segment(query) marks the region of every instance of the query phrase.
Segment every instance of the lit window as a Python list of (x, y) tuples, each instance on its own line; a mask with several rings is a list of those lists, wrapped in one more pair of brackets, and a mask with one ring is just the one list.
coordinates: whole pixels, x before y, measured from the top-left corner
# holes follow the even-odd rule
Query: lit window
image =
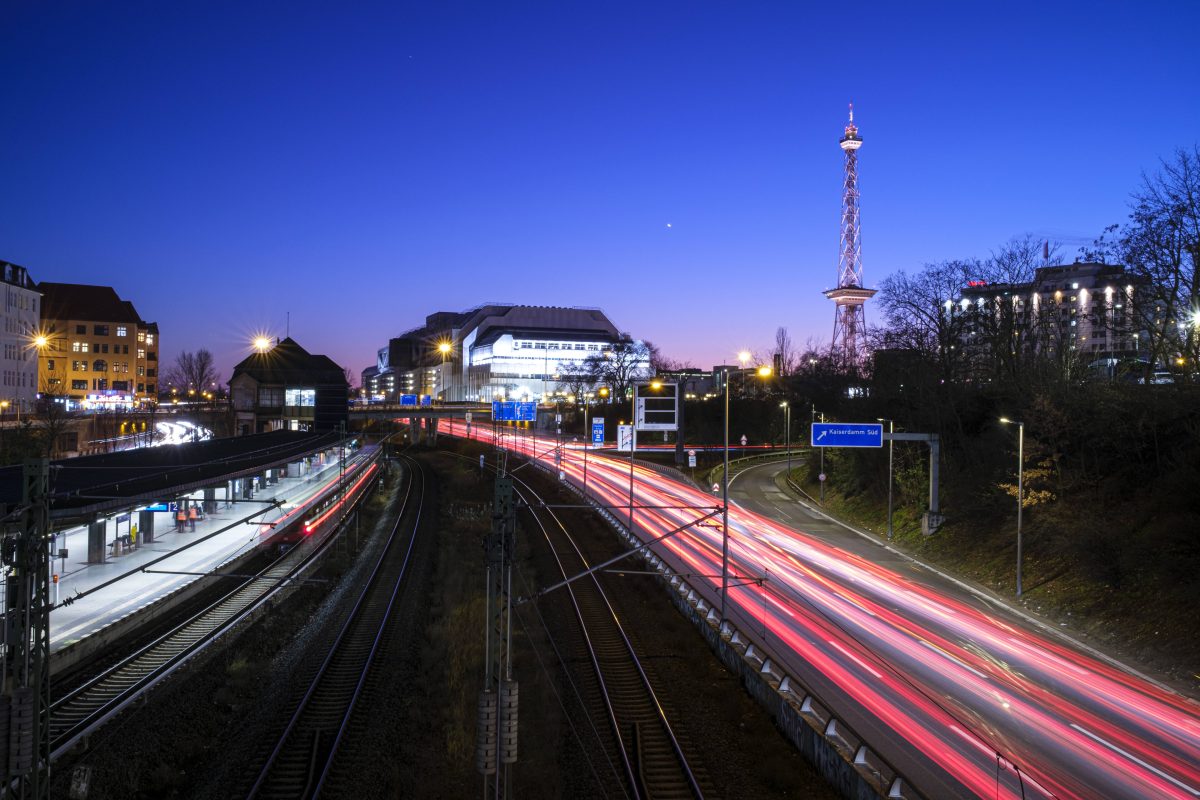
[(154, 334), (148, 332), (146, 336), (146, 341), (147, 345), (154, 345)]
[(146, 356), (146, 352), (144, 348), (138, 348), (137, 353), (137, 358), (143, 360), (144, 360)]
[(123, 337), (127, 336), (127, 326), (116, 326), (116, 335), (119, 337)]

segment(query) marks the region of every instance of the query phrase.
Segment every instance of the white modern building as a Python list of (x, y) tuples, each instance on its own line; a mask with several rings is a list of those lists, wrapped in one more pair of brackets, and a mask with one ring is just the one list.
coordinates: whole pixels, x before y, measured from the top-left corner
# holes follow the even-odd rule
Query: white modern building
[[(376, 387), (393, 386), (396, 394), (417, 394), (448, 402), (489, 401), (499, 397), (541, 399), (554, 394), (572, 373), (583, 372), (586, 360), (634, 342), (628, 334), (621, 333), (600, 309), (557, 307), (489, 304), (464, 312), (439, 312), (428, 317), (425, 326), (404, 333), (379, 351), (375, 379)], [(638, 375), (649, 374), (649, 358), (641, 355), (630, 371)]]

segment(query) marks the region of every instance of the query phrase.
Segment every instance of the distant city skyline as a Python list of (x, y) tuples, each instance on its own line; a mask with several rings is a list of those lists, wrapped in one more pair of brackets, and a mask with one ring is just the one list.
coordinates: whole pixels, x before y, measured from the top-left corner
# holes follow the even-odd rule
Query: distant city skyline
[[(348, 11), (301, 4), (286, 9), (233, 3), (58, 5), (18, 2), (0, 8), (0, 64), (6, 124), (0, 143), (0, 258), (25, 266), (36, 281), (111, 285), (161, 330), (164, 368), (183, 350), (211, 349), (225, 380), (259, 333), (293, 339), (359, 374), (389, 338), (423, 323), (426, 314), (494, 302), (601, 307), (619, 328), (701, 368), (732, 360), (740, 349), (769, 353), (777, 326), (787, 326), (796, 345), (831, 337), (834, 310), (821, 293), (836, 284), (843, 156), (838, 146), (850, 101), (864, 142), (859, 162), (865, 284), (875, 288), (888, 274), (951, 258), (980, 257), (1020, 234), (1064, 242), (1064, 258), (1127, 215), (1128, 195), (1177, 148), (1194, 146), (1200, 126), (1199, 58), (1190, 40), (1200, 6), (1180, 3), (1166, 13), (1118, 3), (1012, 3), (999, 7), (858, 5), (852, 22), (842, 7), (770, 3), (746, 7), (678, 3), (524, 7), (364, 4)], [(878, 322), (877, 300), (867, 303), (867, 323)]]

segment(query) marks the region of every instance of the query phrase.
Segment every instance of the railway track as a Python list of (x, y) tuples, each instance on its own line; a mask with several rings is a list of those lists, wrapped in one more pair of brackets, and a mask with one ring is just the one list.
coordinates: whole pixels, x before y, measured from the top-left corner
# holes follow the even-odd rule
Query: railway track
[[(424, 473), (420, 463), (405, 456), (409, 478), (405, 501), (369, 579), (283, 732), (262, 767), (247, 797), (301, 799), (318, 797), (327, 786), (340, 745), (365, 684), (375, 656), (389, 634), (389, 618), (405, 581), (423, 511)], [(401, 527), (407, 517), (410, 523)]]
[[(591, 699), (607, 720), (608, 746), (612, 749), (613, 761), (623, 767), (626, 795), (639, 799), (682, 798), (703, 798), (705, 778), (690, 766), (684, 745), (670, 723), (633, 644), (597, 575), (591, 574), (564, 587), (581, 630), (586, 657), (592, 666)], [(564, 579), (584, 572), (590, 565), (580, 545), (554, 511), (547, 507), (534, 488), (524, 481), (514, 478), (518, 493), (549, 546)]]
[(223, 633), (257, 609), (311, 564), (335, 537), (329, 536), (311, 545), (294, 547), (254, 577), (173, 629), (74, 689), (52, 704), (49, 719), (52, 760), (56, 759), (120, 712)]

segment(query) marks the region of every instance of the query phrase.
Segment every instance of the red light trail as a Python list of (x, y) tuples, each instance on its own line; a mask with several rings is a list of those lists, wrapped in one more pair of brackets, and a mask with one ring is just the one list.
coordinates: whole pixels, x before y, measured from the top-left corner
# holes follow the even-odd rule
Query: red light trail
[[(788, 673), (809, 686), (927, 797), (1200, 798), (1200, 704), (1034, 628), (1001, 608), (991, 612), (750, 511), (731, 504), (729, 617), (734, 626), (765, 643)], [(711, 510), (720, 500), (658, 470), (634, 465), (634, 531), (648, 541), (700, 516), (694, 509), (652, 507), (690, 505)], [(721, 525), (702, 524), (662, 541), (652, 549), (677, 572), (698, 574), (689, 581), (714, 606), (720, 585)], [(625, 521), (629, 502), (630, 462), (592, 455), (588, 460), (587, 494)], [(524, 434), (499, 437), (499, 444), (555, 468), (555, 442)], [(564, 446), (559, 471), (578, 488), (583, 484), (583, 450)], [(489, 427), (474, 425), (471, 438), (495, 444)], [(464, 437), (466, 426), (453, 422), (450, 433)]]

